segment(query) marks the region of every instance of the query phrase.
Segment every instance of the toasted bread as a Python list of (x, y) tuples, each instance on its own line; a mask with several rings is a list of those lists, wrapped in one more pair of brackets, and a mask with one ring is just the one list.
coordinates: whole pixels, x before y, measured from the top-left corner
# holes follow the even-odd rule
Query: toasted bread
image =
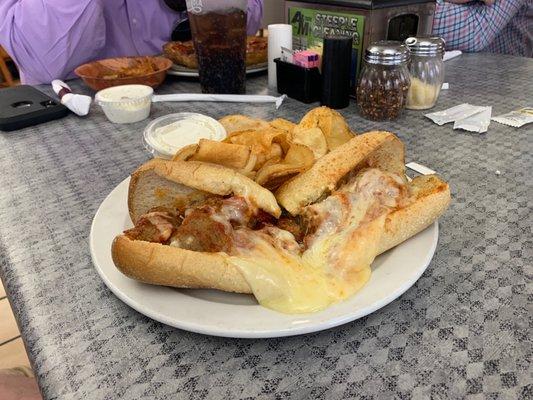
[(188, 201), (193, 195), (205, 193), (223, 196), (233, 194), (247, 197), (254, 205), (276, 217), (280, 216), (281, 210), (272, 193), (247, 177), (231, 169), (218, 165), (197, 161), (170, 161), (158, 159), (153, 159), (140, 167), (132, 174), (128, 196), (128, 205), (131, 219), (135, 223), (139, 217), (150, 209), (159, 206), (176, 207)]
[(293, 215), (299, 214), (305, 206), (314, 202), (325, 194), (334, 190), (346, 175), (365, 167), (373, 167), (402, 176), (405, 174), (404, 155), (404, 145), (394, 134), (382, 131), (373, 131), (354, 137), (334, 150), (320, 158), (310, 169), (283, 184), (276, 192), (276, 197), (279, 203)]

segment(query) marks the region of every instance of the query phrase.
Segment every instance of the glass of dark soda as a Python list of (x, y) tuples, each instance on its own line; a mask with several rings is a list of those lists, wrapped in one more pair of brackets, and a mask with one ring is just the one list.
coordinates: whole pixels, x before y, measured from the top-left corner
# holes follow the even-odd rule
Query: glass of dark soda
[(246, 48), (247, 0), (187, 0), (187, 6), (194, 45), (198, 60), (200, 82), (203, 93), (236, 94), (245, 94), (246, 64), (245, 66)]

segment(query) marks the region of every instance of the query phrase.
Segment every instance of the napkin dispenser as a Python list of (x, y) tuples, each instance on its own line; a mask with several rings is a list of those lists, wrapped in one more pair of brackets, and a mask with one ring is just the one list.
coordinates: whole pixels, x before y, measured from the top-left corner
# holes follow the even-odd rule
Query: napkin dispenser
[(285, 1), (285, 14), (293, 28), (293, 49), (306, 49), (311, 48), (319, 50), (322, 46), (322, 40), (325, 35), (338, 35), (351, 36), (353, 40), (351, 85), (355, 88), (356, 78), (361, 68), (362, 57), (364, 50), (370, 43), (380, 40), (395, 40), (404, 41), (407, 37), (429, 35), (431, 34), (436, 1), (420, 0), (299, 0), (297, 1)]

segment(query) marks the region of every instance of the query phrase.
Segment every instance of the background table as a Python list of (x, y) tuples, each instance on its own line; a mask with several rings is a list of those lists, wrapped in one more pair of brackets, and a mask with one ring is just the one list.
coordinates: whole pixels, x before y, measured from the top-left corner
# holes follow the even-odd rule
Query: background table
[[(385, 129), (396, 133), (406, 144), (408, 157), (437, 170), (452, 186), (453, 204), (440, 221), (440, 241), (433, 261), (415, 286), (388, 306), (353, 323), (311, 335), (269, 340), (238, 340), (204, 336), (174, 329), (149, 319), (129, 308), (109, 291), (93, 269), (87, 240), (93, 215), (104, 197), (148, 156), (140, 142), (146, 121), (127, 126), (110, 124), (96, 105), (87, 118), (69, 117), (16, 132), (0, 134), (0, 270), (43, 394), (48, 399), (187, 398), (201, 399), (288, 398), (294, 399), (355, 397), (362, 398), (524, 398), (532, 395), (532, 233), (532, 125), (517, 129), (492, 122), (486, 135), (474, 134), (435, 125), (420, 112), (409, 112), (397, 121), (385, 123), (370, 122), (358, 117), (353, 104), (342, 112), (354, 130)], [(464, 55), (446, 63), (449, 90), (442, 92), (436, 111), (464, 102), (493, 106), (493, 116), (533, 103), (533, 60), (493, 55)], [(265, 118), (283, 117), (297, 122), (311, 107), (290, 99), (277, 111), (270, 105), (194, 103), (154, 103), (151, 118), (178, 111), (196, 111), (219, 117), (234, 112)], [(199, 91), (198, 84), (169, 79), (159, 93)], [(265, 76), (249, 79), (249, 92), (264, 92)]]

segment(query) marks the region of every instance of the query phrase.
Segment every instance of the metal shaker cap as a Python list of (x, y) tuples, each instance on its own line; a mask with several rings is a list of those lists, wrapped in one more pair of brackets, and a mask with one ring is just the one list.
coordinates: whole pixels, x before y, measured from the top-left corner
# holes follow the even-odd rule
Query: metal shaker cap
[(409, 49), (405, 45), (398, 41), (389, 41), (383, 40), (370, 44), (366, 50), (364, 58), (366, 62), (374, 64), (393, 65), (404, 63), (409, 60), (410, 56)]
[(422, 56), (431, 56), (442, 55), (444, 52), (445, 42), (442, 38), (438, 37), (410, 37), (405, 40), (405, 44), (406, 44), (413, 55)]

